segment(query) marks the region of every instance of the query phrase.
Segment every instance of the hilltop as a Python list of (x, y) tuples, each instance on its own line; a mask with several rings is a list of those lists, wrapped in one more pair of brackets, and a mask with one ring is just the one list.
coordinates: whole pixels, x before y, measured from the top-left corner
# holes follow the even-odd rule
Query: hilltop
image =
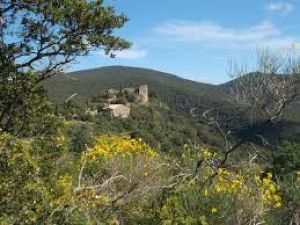
[(150, 95), (154, 95), (159, 99), (163, 101), (169, 101), (173, 100), (168, 97), (181, 96), (189, 96), (194, 98), (194, 102), (198, 98), (208, 100), (208, 102), (219, 102), (220, 95), (216, 94), (219, 92), (217, 86), (188, 80), (181, 78), (175, 75), (142, 68), (118, 66), (113, 66), (109, 67), (105, 67), (81, 71), (62, 74), (59, 74), (47, 80), (44, 85), (49, 94), (50, 98), (56, 102), (62, 102), (72, 94), (77, 93), (76, 99), (84, 102), (87, 98), (91, 98), (106, 90), (108, 88), (118, 88), (124, 86), (138, 86), (144, 84), (148, 84), (150, 91)]

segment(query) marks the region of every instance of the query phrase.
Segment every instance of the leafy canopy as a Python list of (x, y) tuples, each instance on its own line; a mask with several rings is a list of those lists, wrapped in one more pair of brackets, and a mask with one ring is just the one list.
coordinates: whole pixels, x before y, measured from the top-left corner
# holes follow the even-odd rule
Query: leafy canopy
[(129, 43), (115, 35), (112, 30), (120, 28), (126, 23), (128, 19), (125, 15), (116, 13), (113, 7), (104, 5), (102, 0), (90, 1), (82, 0), (5, 0), (0, 2), (1, 34), (0, 32), (1, 55), (0, 68), (8, 70), (13, 69), (17, 72), (23, 72), (31, 69), (38, 72), (41, 80), (62, 69), (62, 66), (74, 60), (76, 56), (88, 54), (89, 51), (97, 49), (104, 49), (107, 54), (112, 50), (119, 50), (129, 47)]
[[(32, 104), (41, 94), (38, 86), (41, 81), (59, 72), (63, 71), (65, 65), (73, 61), (78, 56), (86, 55), (93, 50), (104, 50), (106, 54), (113, 56), (112, 51), (121, 50), (130, 46), (128, 42), (114, 34), (114, 30), (122, 27), (128, 20), (126, 16), (122, 14), (117, 14), (112, 6), (107, 6), (102, 0), (1, 0), (0, 5), (0, 120), (0, 131), (11, 131), (27, 127), (31, 124), (23, 124), (19, 122), (29, 117), (37, 117), (33, 113), (36, 108), (32, 109), (33, 105), (39, 106), (43, 101)], [(19, 127), (15, 126), (19, 123)]]

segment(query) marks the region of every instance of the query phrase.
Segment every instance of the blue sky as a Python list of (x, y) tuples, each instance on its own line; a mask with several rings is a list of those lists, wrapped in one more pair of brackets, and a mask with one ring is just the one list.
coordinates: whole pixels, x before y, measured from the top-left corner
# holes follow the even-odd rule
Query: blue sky
[(226, 68), (231, 57), (239, 60), (243, 63), (253, 62), (258, 49), (265, 47), (278, 51), (287, 50), (291, 45), (300, 43), (300, 29), (297, 25), (300, 20), (300, 0), (209, 0), (110, 0), (105, 3), (114, 5), (118, 12), (123, 12), (130, 18), (129, 22), (117, 33), (134, 44), (132, 49), (117, 53), (117, 58), (113, 59), (108, 58), (101, 52), (93, 52), (88, 56), (79, 58), (76, 63), (71, 66), (68, 70), (79, 70), (111, 65), (119, 65), (143, 67), (157, 70), (172, 73), (187, 79), (216, 84), (224, 82), (229, 79)]

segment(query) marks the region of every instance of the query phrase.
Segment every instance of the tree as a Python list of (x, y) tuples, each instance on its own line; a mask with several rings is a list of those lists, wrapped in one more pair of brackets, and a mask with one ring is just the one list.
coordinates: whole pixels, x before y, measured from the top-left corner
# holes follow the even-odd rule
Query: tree
[(122, 27), (127, 20), (126, 16), (116, 14), (114, 8), (110, 6), (105, 6), (102, 0), (91, 1), (83, 0), (52, 0), (48, 1), (42, 0), (3, 0), (1, 4), (0, 16), (3, 21), (1, 27), (0, 39), (1, 57), (1, 65), (8, 76), (10, 72), (24, 73), (29, 70), (35, 71), (41, 80), (46, 78), (62, 70), (64, 65), (72, 61), (76, 56), (89, 54), (89, 51), (101, 48), (108, 54), (113, 50), (118, 50), (129, 47), (128, 42), (114, 35), (113, 30)]
[[(214, 125), (225, 140), (224, 146), (223, 157), (218, 163), (220, 167), (225, 166), (231, 154), (244, 145), (249, 144), (254, 147), (254, 154), (250, 153), (250, 163), (258, 156), (255, 145), (258, 141), (263, 145), (269, 144), (269, 140), (265, 137), (265, 131), (267, 127), (282, 119), (285, 111), (293, 102), (299, 94), (297, 91), (294, 78), (299, 72), (299, 68), (294, 50), (287, 57), (272, 53), (268, 50), (264, 50), (258, 53), (258, 60), (257, 67), (250, 72), (248, 66), (238, 66), (234, 63), (230, 63), (230, 76), (235, 79), (229, 85), (227, 94), (230, 101), (228, 103), (231, 112), (229, 116), (224, 113), (224, 109), (213, 108), (204, 112), (203, 116), (208, 120), (210, 124)], [(201, 159), (198, 163), (197, 168), (202, 164)]]
[(296, 172), (300, 170), (300, 145), (295, 143), (293, 143), (285, 142), (278, 150), (273, 153), (273, 162), (272, 169), (274, 173), (280, 176), (285, 176), (292, 173)]
[(4, 132), (16, 129), (11, 125), (13, 121), (19, 114), (30, 115), (23, 106), (27, 102), (31, 102), (30, 96), (32, 93), (38, 94), (32, 86), (36, 87), (42, 80), (46, 79), (55, 74), (63, 71), (66, 65), (74, 60), (78, 56), (86, 55), (93, 50), (103, 50), (108, 54), (113, 57), (113, 51), (121, 50), (130, 46), (128, 42), (118, 36), (114, 35), (113, 31), (122, 27), (128, 20), (126, 16), (122, 14), (117, 14), (112, 6), (106, 6), (102, 0), (31, 0), (2, 0), (0, 4), (0, 86), (0, 127)]

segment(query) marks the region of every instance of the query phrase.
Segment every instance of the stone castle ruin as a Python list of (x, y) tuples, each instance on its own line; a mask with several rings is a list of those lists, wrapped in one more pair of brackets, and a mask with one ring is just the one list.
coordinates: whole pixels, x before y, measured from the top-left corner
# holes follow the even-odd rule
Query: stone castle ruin
[(139, 87), (138, 94), (138, 101), (143, 105), (148, 105), (149, 99), (148, 90), (148, 86), (146, 85), (142, 85)]
[(137, 100), (140, 105), (148, 105), (149, 99), (148, 89), (148, 85), (139, 85), (141, 86), (133, 87), (128, 87), (119, 89), (111, 88), (107, 90), (107, 94), (111, 95), (109, 100), (113, 100), (112, 101), (117, 98), (117, 95), (121, 94), (119, 93), (126, 94), (126, 93), (129, 94), (135, 95), (137, 96)]
[(131, 87), (127, 87), (118, 89), (114, 88), (111, 88), (106, 91), (107, 96), (108, 94), (107, 102), (108, 102), (106, 106), (101, 108), (98, 112), (98, 113), (102, 114), (100, 113), (110, 112), (113, 117), (127, 118), (130, 114), (130, 109), (131, 103), (129, 102), (123, 104), (117, 103), (112, 104), (111, 102), (115, 102), (117, 99), (119, 95), (129, 95), (133, 96), (136, 100), (134, 103), (145, 106), (148, 106), (149, 101), (148, 86), (149, 85), (139, 85), (141, 86)]

